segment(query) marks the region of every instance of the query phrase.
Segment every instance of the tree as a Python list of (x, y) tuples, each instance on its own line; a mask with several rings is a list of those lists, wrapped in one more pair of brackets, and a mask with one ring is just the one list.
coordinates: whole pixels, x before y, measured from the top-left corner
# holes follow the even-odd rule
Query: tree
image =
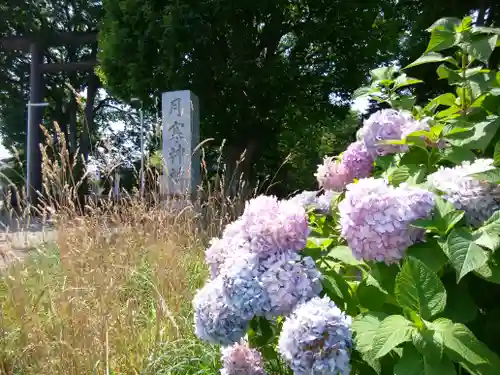
[[(336, 116), (336, 109), (340, 109), (339, 118), (347, 114), (345, 107), (350, 94), (364, 79), (364, 72), (386, 60), (391, 53), (391, 42), (400, 30), (395, 14), (393, 1), (341, 1), (305, 0), (249, 1), (180, 0), (175, 2), (123, 0), (105, 0), (103, 24), (100, 33), (100, 60), (109, 88), (117, 95), (124, 98), (139, 96), (145, 100), (167, 90), (190, 89), (199, 96), (202, 116), (201, 131), (202, 138), (227, 139), (226, 160), (233, 163), (246, 150), (244, 170), (248, 176), (251, 165), (255, 176), (270, 160), (261, 156), (275, 150), (284, 130), (307, 136), (306, 128), (313, 127)], [(333, 92), (340, 102), (333, 104), (331, 98)], [(278, 151), (273, 156), (282, 156)]]

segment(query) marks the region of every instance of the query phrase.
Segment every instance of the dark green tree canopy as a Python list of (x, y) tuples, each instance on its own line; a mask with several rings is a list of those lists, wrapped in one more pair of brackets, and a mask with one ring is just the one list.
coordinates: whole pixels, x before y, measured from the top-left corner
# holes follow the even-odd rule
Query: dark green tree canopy
[[(301, 128), (311, 126), (335, 115), (335, 108), (345, 108), (349, 94), (365, 80), (364, 72), (386, 60), (396, 45), (394, 35), (400, 31), (394, 12), (394, 1), (335, 1), (309, 0), (245, 1), (183, 0), (172, 2), (153, 0), (144, 1), (128, 0), (124, 1), (104, 0), (104, 19), (100, 34), (100, 59), (109, 89), (121, 97), (140, 96), (147, 100), (150, 95), (170, 90), (189, 89), (199, 95), (202, 118), (202, 137), (225, 138), (238, 154), (246, 148), (253, 150), (255, 157), (267, 148), (275, 148), (282, 130), (302, 132)], [(333, 93), (338, 99), (334, 105), (331, 99)], [(342, 109), (342, 117), (348, 112)]]

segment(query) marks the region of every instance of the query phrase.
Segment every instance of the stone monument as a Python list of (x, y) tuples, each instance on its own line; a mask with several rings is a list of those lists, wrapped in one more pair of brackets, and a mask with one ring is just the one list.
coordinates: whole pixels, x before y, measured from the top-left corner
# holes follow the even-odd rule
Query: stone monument
[(164, 165), (162, 187), (162, 193), (172, 197), (193, 197), (200, 182), (200, 154), (196, 149), (199, 143), (199, 102), (197, 97), (188, 90), (166, 92), (162, 94), (162, 124), (163, 128), (162, 151)]

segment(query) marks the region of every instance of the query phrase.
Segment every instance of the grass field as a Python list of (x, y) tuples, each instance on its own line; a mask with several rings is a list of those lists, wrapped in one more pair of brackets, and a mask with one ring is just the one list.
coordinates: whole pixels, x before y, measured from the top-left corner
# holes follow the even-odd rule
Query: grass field
[(192, 332), (191, 300), (194, 292), (207, 276), (203, 260), (203, 235), (196, 236), (188, 217), (174, 219), (164, 210), (141, 210), (140, 204), (121, 211), (119, 220), (104, 220), (102, 213), (59, 223), (57, 243), (43, 248), (23, 262), (11, 266), (0, 276), (0, 374), (218, 374), (218, 349), (197, 341)]

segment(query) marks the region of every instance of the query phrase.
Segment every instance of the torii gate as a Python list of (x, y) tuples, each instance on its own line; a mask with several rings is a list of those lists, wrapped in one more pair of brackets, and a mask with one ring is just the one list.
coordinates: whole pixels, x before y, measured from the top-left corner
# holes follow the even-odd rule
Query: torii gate
[[(96, 64), (96, 60), (66, 63), (44, 63), (43, 58), (43, 52), (45, 48), (66, 45), (78, 45), (97, 42), (97, 31), (92, 32), (61, 32), (55, 33), (49, 36), (31, 35), (27, 36), (16, 36), (0, 38), (0, 50), (14, 51), (12, 50), (29, 51), (31, 55), (30, 74), (30, 103), (40, 103), (43, 99), (43, 74), (57, 72), (71, 72), (79, 70), (92, 70)], [(28, 173), (31, 186), (27, 186), (27, 198), (32, 204), (36, 204), (37, 200), (37, 191), (42, 192), (42, 187), (41, 154), (39, 146), (41, 139), (42, 108), (38, 106), (27, 106), (30, 112), (27, 136), (30, 136), (26, 145), (33, 145), (26, 151), (28, 160), (30, 160)], [(84, 131), (88, 131), (86, 126)]]

